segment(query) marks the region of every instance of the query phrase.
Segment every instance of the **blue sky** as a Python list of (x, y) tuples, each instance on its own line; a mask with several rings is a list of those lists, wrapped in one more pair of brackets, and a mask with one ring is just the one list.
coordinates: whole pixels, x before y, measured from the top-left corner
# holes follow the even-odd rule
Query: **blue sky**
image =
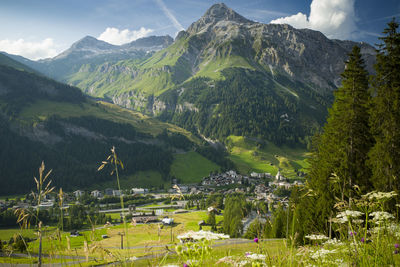
[[(57, 0), (1, 0), (0, 15), (0, 50), (34, 59), (52, 57), (66, 49), (74, 42), (88, 35), (116, 44), (121, 44), (144, 36), (170, 34), (173, 38), (180, 29), (185, 29), (193, 22), (200, 18), (212, 4), (222, 2), (209, 0)], [(225, 4), (247, 18), (264, 23), (288, 23), (295, 27), (302, 28), (309, 28), (321, 31), (330, 38), (349, 39), (357, 41), (364, 41), (373, 44), (378, 42), (378, 37), (389, 20), (395, 16), (400, 22), (400, 0), (394, 0), (245, 0), (225, 0)]]

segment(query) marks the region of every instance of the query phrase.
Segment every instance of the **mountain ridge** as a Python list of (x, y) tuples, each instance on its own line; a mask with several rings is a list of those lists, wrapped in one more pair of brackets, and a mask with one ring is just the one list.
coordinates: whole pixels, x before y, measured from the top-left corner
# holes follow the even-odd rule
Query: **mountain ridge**
[[(322, 124), (334, 90), (339, 86), (347, 55), (353, 45), (359, 45), (370, 71), (375, 59), (375, 49), (368, 44), (329, 39), (319, 32), (307, 29), (296, 29), (286, 24), (263, 24), (246, 19), (222, 3), (211, 6), (200, 19), (192, 23), (186, 31), (181, 31), (171, 45), (150, 55), (135, 59), (85, 64), (64, 76), (64, 81), (79, 87), (85, 92), (96, 97), (104, 97), (119, 105), (149, 114), (177, 124), (205, 137), (222, 141), (230, 134), (260, 136), (277, 142), (304, 143), (307, 136), (312, 135), (315, 127)], [(230, 88), (238, 94), (242, 94), (238, 87), (240, 83), (247, 95), (242, 95), (240, 99), (231, 99), (225, 88)], [(251, 103), (257, 105), (266, 115), (242, 107)], [(242, 122), (238, 122), (228, 111), (241, 112)], [(254, 99), (251, 94), (270, 99), (270, 102)], [(283, 140), (277, 141), (271, 134), (284, 136)], [(229, 125), (218, 119), (225, 116), (224, 121), (230, 121)], [(318, 114), (314, 114), (310, 110), (318, 110)], [(251, 100), (248, 104), (243, 99)]]

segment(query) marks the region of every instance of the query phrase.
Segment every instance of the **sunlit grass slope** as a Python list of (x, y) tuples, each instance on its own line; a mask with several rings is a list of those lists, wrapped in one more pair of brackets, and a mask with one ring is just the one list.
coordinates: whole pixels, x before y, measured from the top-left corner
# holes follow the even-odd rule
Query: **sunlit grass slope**
[(229, 136), (227, 139), (228, 147), (230, 155), (229, 157), (235, 164), (238, 169), (241, 173), (262, 172), (268, 172), (275, 176), (279, 168), (280, 168), (283, 175), (289, 178), (295, 178), (296, 175), (295, 171), (305, 171), (308, 166), (307, 159), (306, 150), (302, 148), (293, 148), (285, 146), (279, 147), (271, 143), (260, 143), (255, 140), (240, 136)]
[(200, 143), (199, 139), (194, 136), (189, 132), (172, 124), (164, 123), (135, 111), (125, 109), (113, 104), (105, 102), (88, 100), (86, 103), (80, 104), (73, 104), (65, 102), (58, 102), (48, 101), (38, 101), (24, 108), (19, 115), (18, 119), (22, 123), (29, 123), (42, 121), (53, 115), (57, 115), (63, 118), (85, 116), (91, 116), (116, 122), (131, 124), (137, 131), (150, 134), (154, 136), (159, 135), (165, 128), (172, 132), (180, 133), (188, 137), (192, 141), (196, 143)]
[(216, 171), (221, 170), (219, 166), (205, 158), (196, 152), (192, 151), (187, 153), (181, 154), (175, 154), (173, 163), (171, 167), (171, 174), (177, 178), (179, 178), (182, 183), (197, 183), (201, 181), (202, 177), (208, 176), (211, 171)]

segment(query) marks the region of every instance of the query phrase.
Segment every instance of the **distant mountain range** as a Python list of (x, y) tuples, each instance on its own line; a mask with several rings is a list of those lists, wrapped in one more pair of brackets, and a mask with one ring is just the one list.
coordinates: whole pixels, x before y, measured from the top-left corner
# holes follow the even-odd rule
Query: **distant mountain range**
[(369, 44), (327, 39), (321, 32), (305, 29), (296, 29), (288, 25), (266, 24), (251, 21), (238, 14), (224, 4), (215, 4), (209, 8), (203, 16), (186, 30), (179, 33), (173, 42), (170, 36), (144, 38), (122, 46), (115, 46), (91, 37), (86, 37), (74, 44), (67, 50), (55, 58), (36, 62), (27, 62), (19, 57), (13, 58), (46, 75), (78, 87), (87, 94), (106, 99), (121, 106), (155, 116), (165, 121), (172, 122), (206, 138), (217, 139), (223, 142), (229, 135), (238, 135), (262, 138), (278, 144), (293, 144), (306, 143), (308, 138), (325, 120), (328, 108), (332, 100), (332, 91), (340, 85), (340, 74), (344, 69), (344, 65), (352, 46), (359, 45), (370, 72), (375, 60), (375, 49)]
[(90, 36), (86, 36), (73, 44), (70, 48), (53, 58), (36, 61), (32, 61), (28, 59), (19, 56), (4, 54), (38, 71), (51, 78), (63, 81), (70, 75), (77, 72), (84, 64), (93, 64), (114, 63), (121, 60), (143, 58), (148, 57), (153, 53), (162, 49), (170, 45), (174, 40), (169, 36), (152, 36), (136, 40), (130, 43), (119, 46), (117, 45), (113, 45)]

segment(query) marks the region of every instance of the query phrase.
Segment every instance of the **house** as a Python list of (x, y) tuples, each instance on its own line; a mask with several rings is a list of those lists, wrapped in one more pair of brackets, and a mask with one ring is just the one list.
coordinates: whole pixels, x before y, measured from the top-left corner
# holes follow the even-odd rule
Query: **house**
[(85, 192), (81, 190), (77, 190), (72, 193), (75, 195), (75, 198), (78, 198), (83, 196)]
[(114, 195), (113, 194), (113, 192), (114, 190), (110, 188), (106, 188), (105, 191), (105, 195), (110, 196)]
[(304, 183), (301, 181), (296, 181), (298, 180), (294, 181), (293, 185), (298, 186), (304, 186)]
[(279, 169), (275, 177), (276, 181), (281, 181), (285, 179), (280, 173)]
[(144, 194), (148, 192), (148, 189), (138, 188), (132, 188), (131, 190), (131, 194)]
[(112, 193), (113, 196), (118, 197), (122, 195), (122, 190), (113, 190)]
[(189, 191), (189, 187), (184, 185), (181, 185), (179, 186), (182, 193), (187, 193)]
[(165, 218), (164, 218), (161, 220), (164, 225), (172, 225), (174, 223), (174, 219), (173, 218), (169, 218), (167, 217)]
[(101, 192), (99, 190), (95, 190), (91, 192), (91, 196), (92, 196), (96, 198), (101, 198), (103, 196)]

